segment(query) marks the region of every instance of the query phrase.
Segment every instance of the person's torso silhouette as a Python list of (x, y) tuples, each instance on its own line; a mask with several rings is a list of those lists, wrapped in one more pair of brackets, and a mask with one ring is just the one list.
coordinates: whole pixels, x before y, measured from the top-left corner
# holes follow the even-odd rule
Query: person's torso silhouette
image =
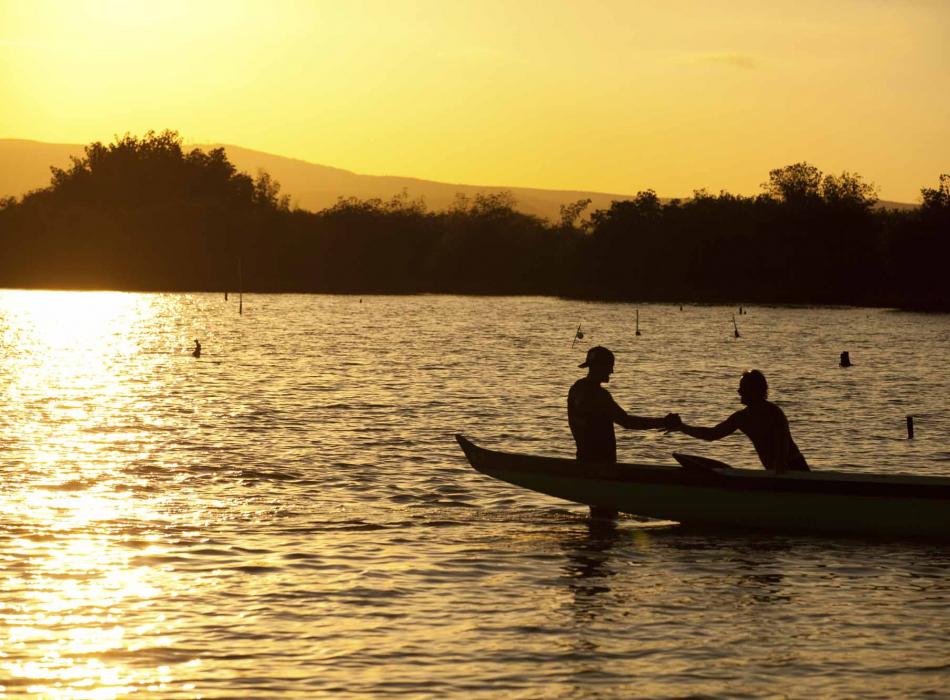
[(783, 471), (807, 471), (808, 467), (803, 456), (791, 435), (788, 420), (780, 407), (764, 398), (750, 404), (735, 413), (728, 420), (735, 421), (736, 427), (750, 439), (765, 469)]
[(576, 454), (578, 461), (615, 462), (617, 456), (614, 423), (614, 415), (618, 408), (611, 395), (597, 380), (589, 376), (577, 380), (570, 389), (568, 395), (568, 419), (570, 428), (576, 444)]

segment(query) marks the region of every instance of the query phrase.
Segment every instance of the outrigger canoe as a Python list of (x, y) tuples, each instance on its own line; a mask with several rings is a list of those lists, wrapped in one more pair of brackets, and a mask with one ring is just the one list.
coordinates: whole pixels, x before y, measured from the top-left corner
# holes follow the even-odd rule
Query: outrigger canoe
[(950, 539), (950, 478), (898, 474), (891, 475), (830, 471), (775, 473), (762, 470), (738, 469), (712, 459), (674, 453), (679, 465), (584, 463), (572, 459), (504, 453), (479, 447), (461, 435), (455, 436), (470, 463), (477, 471), (509, 483), (572, 502), (617, 510), (624, 513), (692, 525), (794, 532)]

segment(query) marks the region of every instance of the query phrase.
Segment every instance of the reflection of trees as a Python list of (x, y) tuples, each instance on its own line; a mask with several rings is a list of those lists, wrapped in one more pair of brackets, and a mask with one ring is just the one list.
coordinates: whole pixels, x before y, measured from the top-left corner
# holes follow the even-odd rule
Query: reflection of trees
[(922, 207), (910, 211), (876, 210), (876, 188), (854, 173), (828, 174), (805, 162), (771, 170), (760, 196), (747, 197), (697, 190), (692, 198), (663, 203), (651, 189), (583, 218), (589, 199), (562, 206), (560, 221), (551, 223), (518, 211), (510, 192), (461, 196), (447, 211), (433, 212), (404, 193), (388, 200), (344, 199), (319, 213), (291, 209), (277, 182), (263, 171), (254, 178), (236, 171), (222, 149), (183, 151), (178, 134), (167, 132), (92, 144), (68, 169), (54, 169), (50, 186), (17, 199), (0, 199), (0, 282), (1, 286), (217, 290), (235, 287), (234, 259), (244, 260), (245, 288), (256, 291), (522, 293), (613, 299), (880, 304), (950, 308), (950, 278), (941, 269), (950, 252), (950, 176), (941, 174), (937, 187), (922, 189)]

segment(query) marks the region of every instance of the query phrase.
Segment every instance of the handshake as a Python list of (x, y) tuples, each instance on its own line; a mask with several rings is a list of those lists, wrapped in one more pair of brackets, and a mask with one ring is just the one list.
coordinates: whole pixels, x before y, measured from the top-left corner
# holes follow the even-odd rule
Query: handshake
[(674, 432), (678, 430), (682, 427), (683, 423), (679, 414), (677, 413), (670, 413), (665, 416), (663, 428), (666, 433)]

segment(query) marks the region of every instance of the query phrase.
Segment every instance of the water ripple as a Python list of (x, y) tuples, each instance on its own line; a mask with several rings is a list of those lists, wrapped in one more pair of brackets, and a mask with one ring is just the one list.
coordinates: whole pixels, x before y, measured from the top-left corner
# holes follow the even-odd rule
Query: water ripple
[[(630, 333), (636, 306), (539, 298), (363, 297), (253, 295), (241, 317), (219, 295), (0, 292), (0, 509), (1, 696), (60, 697), (321, 697), (646, 697), (917, 697), (945, 692), (950, 603), (950, 550), (938, 543), (714, 533), (628, 516), (609, 526), (589, 521), (584, 508), (488, 479), (469, 469), (451, 436), (462, 430), (491, 447), (571, 457), (563, 400), (587, 345), (570, 346), (577, 322), (619, 357), (609, 389), (633, 413), (655, 416), (676, 409), (689, 421), (710, 424), (735, 411), (735, 383), (743, 368), (762, 367), (805, 455), (815, 467), (949, 475), (950, 363), (932, 361), (947, 357), (950, 317), (875, 310), (748, 307), (740, 342), (731, 337), (731, 308), (639, 305), (641, 338)], [(709, 445), (680, 436), (622, 431), (617, 438), (623, 459), (669, 463), (671, 451), (693, 451), (747, 467), (757, 463), (750, 444), (739, 436)], [(207, 351), (198, 362), (188, 354), (195, 336)], [(854, 367), (836, 367), (841, 350), (850, 349)], [(905, 416), (915, 415), (916, 438), (906, 439)]]

